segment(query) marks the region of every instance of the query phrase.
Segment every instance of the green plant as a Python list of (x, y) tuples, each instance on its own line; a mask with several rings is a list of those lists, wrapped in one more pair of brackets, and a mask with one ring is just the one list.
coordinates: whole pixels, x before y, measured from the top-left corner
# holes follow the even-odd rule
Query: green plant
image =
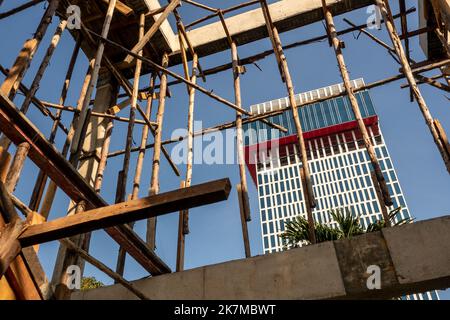
[(83, 277), (81, 283), (81, 290), (87, 290), (99, 288), (104, 286), (104, 284), (96, 279), (95, 277)]
[[(315, 223), (314, 227), (317, 243), (352, 237), (371, 232), (379, 231), (387, 225), (383, 219), (370, 224), (365, 230), (361, 225), (359, 216), (354, 216), (347, 210), (338, 209), (334, 210), (330, 210), (329, 213), (337, 225), (335, 228), (325, 224)], [(311, 243), (308, 230), (309, 225), (307, 220), (301, 216), (297, 216), (291, 221), (285, 223), (285, 230), (280, 236), (283, 241), (285, 249), (294, 248), (298, 247), (302, 245), (307, 245)], [(413, 222), (410, 218), (395, 222), (395, 218), (397, 214), (402, 208), (400, 207), (393, 210), (389, 213), (389, 218), (393, 226), (397, 226), (403, 224)]]

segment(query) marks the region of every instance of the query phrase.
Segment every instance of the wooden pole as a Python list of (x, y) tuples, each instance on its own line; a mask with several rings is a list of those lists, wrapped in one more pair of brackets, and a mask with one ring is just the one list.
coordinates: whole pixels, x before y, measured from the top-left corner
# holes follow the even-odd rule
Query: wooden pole
[[(310, 203), (308, 198), (305, 198), (305, 203), (306, 213), (308, 224), (308, 228), (309, 238), (311, 243), (314, 244), (317, 242), (315, 231), (315, 224), (313, 215)], [(305, 175), (304, 168), (300, 168), (300, 173), (302, 184), (302, 188), (304, 189), (306, 188), (304, 176)]]
[(26, 41), (15, 62), (8, 75), (0, 87), (0, 91), (11, 99), (13, 99), (20, 84), (38, 48), (55, 13), (59, 3), (59, 0), (50, 0), (47, 8), (34, 34), (33, 38)]
[[(238, 163), (241, 182), (240, 185), (241, 188), (242, 202), (245, 219), (247, 222), (251, 220), (250, 204), (249, 203), (247, 182), (245, 166), (245, 156), (243, 136), (242, 117), (242, 113), (236, 112), (236, 127), (237, 145)], [(232, 42), (231, 45), (232, 56), (233, 66), (234, 64), (233, 71), (234, 81), (235, 101), (236, 105), (240, 106), (242, 105), (240, 80), (241, 68), (239, 64), (237, 46), (235, 42)]]
[[(146, 149), (142, 147), (139, 152), (136, 166), (134, 179), (133, 184), (133, 189), (131, 197), (132, 200), (139, 198), (139, 192), (142, 175), (142, 171), (145, 157)], [(154, 72), (150, 78), (150, 87), (149, 94), (147, 100), (147, 106), (145, 114), (149, 119), (151, 116), (153, 103), (154, 93), (153, 89), (155, 84), (156, 76)], [(126, 259), (126, 252), (123, 247), (120, 247), (119, 250), (116, 268), (116, 272), (121, 275), (123, 275), (124, 268)], [(147, 145), (147, 143), (150, 126), (144, 126), (142, 130), (141, 141), (140, 147)], [(134, 222), (129, 224), (131, 228), (134, 226)], [(107, 159), (108, 155), (103, 156)]]
[[(164, 9), (163, 13), (159, 16), (155, 22), (142, 38), (140, 38), (138, 42), (131, 51), (134, 53), (140, 52), (156, 33), (159, 29), (162, 24), (166, 20), (169, 15), (176, 7), (180, 5), (181, 0), (171, 0), (169, 5)], [(128, 63), (132, 62), (134, 58), (129, 54), (124, 61)]]
[[(29, 1), (19, 6), (0, 14), (0, 20), (8, 17), (23, 11), (35, 5), (45, 1), (46, 0), (31, 0), (33, 1)], [(0, 5), (1, 3), (3, 1), (0, 1)]]
[(371, 140), (360, 110), (357, 99), (354, 93), (342, 50), (343, 44), (338, 38), (332, 14), (328, 8), (325, 0), (322, 0), (322, 6), (325, 18), (327, 31), (330, 36), (344, 85), (348, 97), (364, 143), (366, 149), (372, 164), (377, 179), (373, 183), (380, 186), (382, 197), (382, 202), (387, 206), (391, 206), (393, 203), (387, 187), (386, 182), (376, 155), (374, 147)]
[[(139, 92), (139, 87), (142, 64), (142, 60), (137, 60), (136, 63), (134, 77), (129, 119), (130, 119), (128, 126), (127, 136), (126, 140), (125, 149), (126, 150), (122, 169), (123, 172), (122, 187), (121, 186), (122, 193), (119, 197), (119, 202), (124, 202), (126, 194), (126, 186), (128, 178), (129, 167), (130, 163), (131, 150), (133, 141), (133, 136), (136, 113), (137, 104)], [(139, 30), (139, 41), (143, 38), (144, 34), (145, 22), (145, 15), (141, 13), (140, 17)], [(141, 49), (138, 54), (142, 56), (143, 52)]]
[[(105, 43), (101, 41), (98, 46), (95, 57), (95, 61), (91, 79), (83, 102), (83, 106), (80, 113), (79, 118), (77, 122), (81, 124), (85, 123), (85, 121), (91, 98), (93, 92), (98, 80), (99, 72), (101, 65), (104, 51), (105, 47)], [(117, 0), (110, 0), (106, 15), (102, 29), (101, 37), (106, 39), (108, 35)], [(80, 139), (82, 126), (83, 125), (78, 125), (74, 135), (71, 148), (71, 152), (74, 153), (77, 151), (75, 147), (79, 145)]]
[[(126, 151), (123, 163), (122, 172), (122, 176), (119, 182), (123, 185), (120, 188), (121, 195), (119, 195), (118, 202), (124, 202), (125, 200), (127, 180), (129, 168), (132, 144), (133, 140), (134, 123), (136, 115), (137, 101), (139, 93), (139, 87), (142, 64), (142, 60), (137, 60), (136, 62), (133, 86), (133, 90), (131, 99), (130, 114), (129, 118), (130, 120), (128, 127), (126, 144), (125, 149)], [(126, 251), (121, 246), (119, 250), (116, 268), (116, 272), (120, 275), (124, 274)], [(139, 41), (143, 38), (145, 27), (145, 14), (141, 14), (139, 24)], [(141, 50), (137, 53), (142, 56), (143, 50)], [(142, 169), (142, 158), (140, 165), (140, 172)], [(147, 132), (151, 126), (146, 126)], [(134, 223), (129, 226), (132, 228)], [(134, 184), (133, 186), (133, 193), (134, 191)]]
[(106, 128), (105, 137), (102, 148), (99, 164), (97, 169), (96, 178), (94, 184), (94, 188), (97, 193), (100, 193), (101, 187), (103, 182), (104, 174), (107, 164), (107, 156), (109, 149), (111, 141), (112, 132), (114, 127), (114, 121), (111, 120), (108, 124)]
[(17, 149), (7, 175), (5, 184), (7, 189), (9, 193), (12, 193), (16, 187), (21, 173), (23, 168), (30, 148), (30, 143), (24, 142), (17, 146)]
[(262, 0), (261, 3), (269, 35), (272, 41), (274, 51), (275, 51), (281, 72), (281, 75), (285, 83), (288, 92), (290, 105), (297, 133), (301, 156), (301, 162), (303, 166), (305, 175), (304, 176), (306, 188), (304, 190), (304, 196), (308, 197), (311, 208), (316, 208), (316, 203), (312, 187), (311, 176), (306, 151), (306, 147), (303, 135), (303, 131), (300, 120), (296, 103), (293, 83), (290, 74), (286, 58), (284, 54), (280, 38), (277, 29), (273, 23), (271, 18), (269, 9), (266, 1)]
[[(60, 246), (59, 251), (64, 250), (65, 252), (65, 258), (63, 264), (62, 270), (63, 270), (59, 276), (59, 279), (56, 279), (54, 297), (58, 300), (69, 300), (71, 292), (67, 286), (68, 280), (67, 268), (71, 265), (77, 265), (78, 255), (71, 251), (65, 250)], [(74, 215), (82, 214), (86, 209), (86, 205), (85, 201), (80, 201), (76, 206), (75, 210)], [(77, 236), (73, 236), (71, 240), (76, 242), (76, 246), (80, 246), (80, 240), (82, 237)]]
[(392, 226), (387, 209), (386, 205), (382, 202), (383, 197), (382, 196), (381, 190), (378, 184), (375, 183), (377, 178), (376, 179), (376, 175), (374, 171), (371, 171), (371, 176), (373, 183), (374, 181), (374, 186), (376, 194), (381, 210), (382, 216), (385, 222), (387, 227), (391, 227)]
[[(50, 182), (43, 200), (42, 206), (39, 212), (43, 217), (48, 218), (54, 199), (56, 194), (57, 186), (52, 180)], [(78, 101), (76, 110), (81, 111), (83, 107), (83, 103), (86, 96), (87, 92), (92, 76), (94, 65), (95, 60), (92, 59), (89, 64), (84, 80)], [(79, 117), (79, 113), (74, 113), (72, 123), (61, 153), (65, 157), (67, 157), (72, 143)]]
[(423, 97), (415, 79), (414, 75), (409, 64), (400, 39), (396, 30), (392, 17), (388, 2), (385, 0), (376, 0), (377, 7), (379, 7), (384, 18), (386, 27), (396, 52), (399, 59), (400, 59), (402, 66), (402, 70), (405, 75), (412, 90), (416, 101), (435, 142), (446, 166), (448, 172), (450, 173), (450, 155), (447, 151), (444, 144), (439, 135), (434, 124), (434, 120)]
[[(155, 134), (154, 142), (155, 146), (154, 147), (152, 171), (149, 195), (155, 195), (159, 193), (159, 176), (160, 164), (161, 146), (163, 123), (164, 113), (165, 109), (167, 86), (167, 74), (163, 72), (161, 76), (160, 85), (160, 90), (158, 110), (156, 122), (157, 122), (157, 126)], [(148, 218), (147, 225), (147, 243), (153, 251), (156, 247), (156, 217)], [(168, 54), (164, 52), (162, 60), (162, 67), (167, 68), (169, 61)]]
[(244, 207), (243, 198), (242, 188), (240, 184), (237, 184), (236, 189), (237, 187), (237, 193), (239, 205), (240, 215), (240, 217), (242, 229), (244, 248), (244, 250), (246, 258), (250, 258), (251, 256), (250, 241), (249, 243), (248, 227), (245, 215)]
[[(250, 116), (252, 114), (244, 109), (239, 108), (234, 104), (223, 98), (217, 95), (197, 84), (195, 84), (174, 72), (162, 66), (143, 56), (140, 56), (134, 53), (123, 46), (102, 36), (91, 30), (87, 28), (84, 28), (88, 33), (93, 35), (99, 39), (127, 53), (137, 59), (139, 59), (156, 70), (165, 73), (178, 80), (192, 87), (213, 99), (219, 102), (245, 114)], [(287, 132), (287, 129), (279, 125), (270, 122), (265, 119), (260, 120), (269, 126), (284, 132)], [(167, 91), (167, 84), (166, 89)]]
[[(185, 210), (181, 210), (179, 213), (178, 233), (177, 244), (176, 270), (176, 272), (180, 272), (184, 270), (185, 245), (184, 221), (184, 216)], [(185, 181), (181, 181), (180, 184), (180, 189), (185, 188), (186, 186)]]
[[(405, 78), (405, 75), (403, 73), (380, 80), (369, 83), (354, 89), (354, 93), (379, 87)], [(257, 121), (262, 118), (268, 118), (282, 114), (290, 110), (290, 106), (273, 111), (269, 111), (256, 115), (244, 118), (243, 119), (243, 125)], [(194, 137), (232, 128), (236, 126), (236, 121), (231, 121), (226, 123), (220, 124), (194, 133)], [(450, 59), (446, 59), (441, 61), (423, 66), (413, 69), (413, 73), (416, 74), (439, 68), (446, 64), (450, 63)], [(344, 96), (346, 92), (341, 92), (322, 98), (317, 98), (305, 103), (301, 103), (297, 105), (297, 109), (310, 104), (319, 103), (328, 100)], [(163, 141), (161, 145), (165, 145), (179, 142), (187, 139), (187, 136), (181, 136)], [(116, 157), (124, 154), (124, 150), (119, 150), (110, 153), (107, 157)], [(134, 147), (131, 152), (137, 152), (142, 149), (139, 147)], [(154, 144), (146, 144), (145, 149), (153, 148)]]
[(115, 280), (116, 283), (119, 283), (136, 295), (139, 298), (143, 300), (151, 300), (147, 296), (135, 287), (133, 283), (130, 282), (125, 279), (119, 274), (115, 272), (109, 268), (104, 264), (90, 255), (86, 251), (82, 249), (74, 243), (69, 239), (61, 239), (60, 242), (63, 245), (70, 251), (76, 254), (89, 263), (110, 277)]
[[(81, 36), (78, 36), (75, 46), (73, 50), (61, 92), (59, 102), (60, 105), (64, 105), (65, 103), (71, 80), (80, 49), (82, 40)], [(32, 210), (37, 211), (40, 205), (47, 180), (47, 177), (44, 171), (40, 170), (30, 201), (29, 206)], [(54, 143), (56, 136), (63, 110), (58, 110), (56, 114), (56, 118), (53, 124), (50, 135), (49, 140), (50, 143)]]
[[(140, 186), (145, 155), (145, 148), (142, 147), (147, 144), (149, 131), (150, 128), (148, 126), (144, 126), (142, 130), (141, 141), (140, 145), (141, 149), (139, 152), (135, 171), (135, 175), (133, 183), (132, 199), (137, 199), (139, 196), (139, 192)], [(149, 94), (147, 100), (147, 104), (145, 114), (150, 119), (152, 112), (153, 102), (155, 81), (156, 79), (156, 75), (157, 74), (153, 73), (150, 78), (150, 88)]]
[[(188, 116), (187, 127), (188, 131), (187, 146), (187, 153), (186, 176), (184, 187), (188, 187), (192, 185), (193, 165), (193, 159), (194, 135), (193, 137), (194, 129), (194, 120), (195, 98), (196, 91), (195, 88), (187, 86), (188, 96), (189, 94), (188, 111)], [(182, 60), (186, 79), (190, 79), (191, 82), (195, 84), (197, 82), (197, 78), (199, 62), (198, 56), (194, 51), (192, 62), (192, 73), (190, 76), (187, 57), (185, 49), (184, 42), (187, 41), (183, 34), (179, 32), (179, 37), (180, 47), (182, 51)], [(189, 211), (185, 209), (182, 213), (183, 219), (183, 234), (185, 235), (189, 234)], [(183, 249), (183, 266), (184, 268), (184, 247)], [(179, 30), (181, 30), (181, 21), (179, 21)], [(183, 240), (183, 246), (184, 244), (184, 238)]]
[(49, 64), (55, 50), (58, 45), (62, 35), (67, 25), (67, 20), (62, 19), (56, 29), (56, 30), (49, 46), (36, 74), (30, 87), (30, 89), (20, 109), (22, 113), (26, 114), (28, 110), (31, 103), (31, 99), (35, 96), (40, 86), (40, 83)]

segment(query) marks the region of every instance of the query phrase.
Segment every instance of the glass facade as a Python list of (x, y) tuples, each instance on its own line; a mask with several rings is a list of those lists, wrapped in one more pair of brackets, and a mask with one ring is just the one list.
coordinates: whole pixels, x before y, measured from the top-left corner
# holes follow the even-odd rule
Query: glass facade
[[(372, 166), (358, 129), (354, 126), (342, 126), (328, 134), (311, 135), (306, 141), (307, 155), (309, 162), (314, 194), (318, 205), (313, 211), (314, 221), (332, 226), (337, 225), (328, 213), (332, 209), (346, 209), (354, 216), (360, 218), (361, 225), (365, 228), (371, 223), (382, 219), (381, 209), (371, 177)], [(285, 246), (280, 236), (284, 231), (285, 223), (300, 215), (306, 218), (305, 202), (303, 198), (300, 176), (301, 163), (296, 142), (283, 144), (270, 145), (269, 149), (262, 149), (248, 156), (254, 157), (256, 182), (259, 202), (263, 248), (265, 254), (281, 251)], [(354, 116), (346, 96), (304, 106), (299, 109), (300, 120), (305, 133), (338, 125), (355, 122)], [(411, 217), (389, 153), (376, 118), (367, 126), (391, 196), (394, 203), (389, 209), (402, 208), (395, 218), (398, 221)], [(260, 122), (247, 124), (247, 146), (253, 146), (283, 137), (295, 136), (296, 132), (291, 112), (284, 113), (269, 119), (287, 128), (288, 132), (275, 137), (270, 135), (275, 131)], [(357, 92), (357, 97), (363, 118), (376, 117), (376, 113), (368, 91)], [(252, 113), (261, 113), (286, 108), (288, 99), (279, 99), (251, 107)], [(341, 84), (296, 96), (306, 101), (328, 94), (337, 88), (341, 91)], [(437, 292), (412, 295), (404, 298), (425, 300), (438, 298)], [(362, 80), (357, 80), (354, 86), (361, 85)]]

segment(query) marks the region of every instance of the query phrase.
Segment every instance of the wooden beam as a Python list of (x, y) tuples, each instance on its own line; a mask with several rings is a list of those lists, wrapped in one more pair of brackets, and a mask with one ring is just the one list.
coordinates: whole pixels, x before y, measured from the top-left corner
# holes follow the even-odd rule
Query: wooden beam
[(7, 225), (1, 230), (0, 237), (0, 279), (4, 275), (9, 268), (11, 264), (16, 258), (20, 253), (22, 248), (18, 239), (19, 235), (28, 227), (28, 224), (23, 222), (19, 219)]
[(411, 67), (409, 63), (402, 44), (397, 32), (392, 16), (389, 4), (386, 0), (375, 0), (376, 4), (379, 8), (384, 18), (386, 27), (398, 57), (402, 65), (402, 71), (407, 79), (416, 101), (427, 125), (435, 143), (442, 157), (448, 172), (450, 173), (450, 155), (447, 151), (445, 145), (435, 127), (434, 120), (423, 96), (418, 86)]
[(272, 20), (268, 4), (267, 4), (266, 0), (262, 0), (261, 5), (269, 36), (271, 40), (280, 71), (281, 78), (285, 83), (289, 98), (289, 103), (292, 113), (295, 125), (297, 138), (299, 143), (301, 162), (303, 166), (305, 175), (304, 176), (306, 189), (305, 187), (302, 194), (309, 199), (310, 208), (316, 208), (316, 202), (313, 191), (310, 171), (307, 157), (305, 140), (303, 136), (303, 130), (297, 108), (293, 82), (290, 73), (286, 57), (284, 53), (280, 37), (277, 29)]
[(0, 14), (0, 20), (8, 17), (27, 9), (33, 6), (45, 1), (46, 0), (31, 0), (33, 1), (29, 1), (19, 6), (5, 12), (1, 13)]
[[(359, 130), (362, 136), (364, 144), (372, 165), (377, 179), (373, 181), (374, 185), (378, 184), (380, 188), (383, 197), (380, 199), (380, 204), (384, 203), (387, 206), (391, 206), (393, 203), (384, 177), (374, 148), (360, 110), (358, 102), (351, 83), (350, 76), (347, 68), (342, 49), (343, 48), (342, 41), (338, 38), (333, 16), (327, 5), (325, 0), (322, 0), (322, 5), (327, 31), (330, 37), (331, 43), (334, 49), (338, 65), (345, 89), (347, 95), (355, 118), (358, 124)], [(385, 216), (386, 223), (389, 223), (389, 218)]]
[[(127, 16), (131, 15), (134, 11), (134, 10), (122, 2), (121, 1), (117, 1), (116, 6), (115, 4), (115, 9), (122, 14), (126, 16)], [(102, 0), (104, 3), (109, 4), (110, 0)]]
[(37, 28), (33, 38), (26, 41), (7, 77), (2, 84), (0, 88), (1, 92), (11, 98), (13, 98), (25, 74), (28, 69), (33, 58), (45, 34), (59, 3), (59, 0), (51, 0)]
[[(167, 74), (163, 73), (161, 77), (161, 85), (159, 99), (157, 116), (156, 117), (157, 127), (154, 136), (154, 142), (155, 146), (153, 151), (152, 168), (151, 178), (149, 191), (149, 195), (155, 195), (159, 193), (160, 186), (159, 185), (160, 159), (162, 148), (162, 143), (161, 145), (163, 124), (165, 110), (167, 87)], [(156, 217), (150, 217), (147, 222), (147, 230), (146, 237), (147, 243), (152, 250), (156, 247)], [(162, 64), (164, 68), (167, 68), (169, 61), (167, 53), (163, 53)]]
[[(155, 22), (145, 34), (143, 38), (133, 47), (131, 51), (136, 54), (145, 47), (145, 46), (151, 39), (156, 33), (160, 27), (170, 14), (176, 7), (180, 5), (181, 0), (172, 0), (169, 5), (165, 8), (163, 12), (158, 18)], [(134, 60), (134, 57), (128, 54), (124, 61), (129, 64)]]
[[(13, 143), (17, 145), (23, 142), (30, 142), (30, 150), (28, 156), (40, 169), (45, 171), (49, 177), (60, 188), (75, 202), (86, 200), (88, 208), (94, 208), (107, 206), (107, 202), (100, 197), (95, 191), (47, 140), (24, 115), (19, 112), (13, 103), (4, 94), (0, 93), (0, 129)], [(154, 275), (170, 272), (170, 270), (153, 251), (149, 249), (139, 236), (129, 228), (125, 226), (107, 228), (105, 231), (114, 239), (125, 248), (128, 253), (148, 271)]]
[(20, 235), (19, 240), (24, 247), (45, 242), (61, 239), (75, 235), (113, 226), (162, 215), (184, 209), (192, 208), (222, 201), (227, 199), (231, 189), (231, 185), (229, 179), (222, 179), (193, 186), (143, 198), (87, 211), (81, 214), (64, 217), (38, 225), (29, 226), (27, 230)]
[(60, 241), (62, 245), (64, 245), (68, 250), (72, 251), (89, 263), (116, 281), (116, 283), (119, 283), (129, 290), (142, 300), (149, 300), (149, 298), (139, 290), (130, 282), (125, 279), (120, 275), (113, 271), (100, 261), (90, 255), (84, 250), (75, 245), (73, 242), (68, 239), (61, 239)]

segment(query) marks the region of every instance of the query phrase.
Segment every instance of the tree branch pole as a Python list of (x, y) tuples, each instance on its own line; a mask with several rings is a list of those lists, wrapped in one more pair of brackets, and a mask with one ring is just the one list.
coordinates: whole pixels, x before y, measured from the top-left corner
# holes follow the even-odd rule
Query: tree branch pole
[[(72, 53), (68, 68), (65, 77), (60, 96), (59, 103), (60, 105), (64, 105), (66, 100), (76, 62), (78, 57), (81, 45), (82, 39), (80, 35), (78, 35), (76, 43)], [(40, 170), (33, 191), (30, 201), (29, 205), (32, 210), (38, 211), (42, 198), (45, 187), (47, 181), (47, 177), (44, 171)], [(57, 110), (56, 115), (56, 119), (54, 120), (49, 138), (49, 143), (54, 143), (61, 118), (63, 110)]]
[[(142, 67), (142, 60), (136, 60), (135, 71), (133, 83), (133, 88), (131, 100), (128, 129), (125, 149), (126, 151), (123, 163), (121, 180), (118, 182), (121, 183), (120, 189), (121, 191), (117, 202), (124, 202), (126, 194), (128, 176), (130, 163), (131, 151), (133, 140), (134, 122), (135, 122), (139, 91), (140, 78)], [(120, 245), (118, 256), (116, 271), (119, 274), (123, 276), (125, 264), (125, 258), (126, 252)], [(145, 29), (145, 15), (141, 13), (139, 24), (139, 33), (138, 37), (140, 42), (143, 38)], [(142, 56), (143, 51), (142, 49), (138, 51), (138, 55)]]
[[(244, 140), (243, 135), (242, 114), (236, 111), (236, 144), (238, 159), (238, 163), (240, 179), (239, 189), (238, 192), (241, 215), (241, 220), (244, 243), (245, 253), (246, 258), (251, 257), (250, 245), (249, 240), (247, 226), (247, 222), (251, 220), (251, 216), (248, 192), (247, 180), (245, 166), (245, 161)], [(232, 40), (231, 45), (231, 57), (234, 65), (233, 72), (234, 83), (235, 101), (236, 105), (241, 106), (242, 104), (240, 79), (241, 67), (239, 64), (238, 52), (236, 43)]]
[[(80, 113), (78, 120), (77, 119), (78, 124), (73, 139), (71, 148), (71, 152), (74, 153), (77, 151), (76, 148), (80, 143), (81, 130), (82, 126), (86, 119), (87, 111), (89, 109), (89, 105), (95, 86), (97, 83), (102, 60), (105, 48), (105, 43), (101, 40), (98, 45), (97, 50), (95, 56), (95, 62), (87, 92), (83, 102), (83, 106)], [(108, 35), (117, 0), (110, 0), (107, 11), (105, 19), (103, 25), (101, 35), (102, 39), (106, 39)]]
[(379, 7), (384, 18), (386, 27), (396, 52), (399, 59), (400, 59), (402, 66), (402, 71), (405, 75), (412, 90), (417, 103), (428, 127), (435, 143), (442, 157), (448, 172), (450, 173), (450, 155), (447, 150), (435, 126), (434, 120), (422, 95), (408, 61), (401, 42), (395, 27), (390, 9), (389, 4), (386, 0), (376, 0), (377, 7)]
[(356, 120), (358, 124), (359, 130), (363, 138), (364, 144), (372, 164), (377, 179), (372, 182), (380, 187), (382, 195), (382, 199), (379, 199), (381, 204), (388, 206), (393, 204), (379, 163), (376, 155), (375, 150), (364, 122), (350, 79), (342, 50), (343, 44), (338, 38), (337, 36), (332, 14), (328, 8), (325, 0), (322, 0), (322, 6), (325, 18), (327, 30), (333, 46), (343, 82), (348, 97)]
[[(167, 73), (163, 72), (161, 76), (160, 85), (159, 103), (156, 121), (157, 125), (154, 141), (154, 150), (152, 164), (152, 173), (149, 191), (149, 195), (155, 195), (159, 193), (159, 182), (160, 160), (162, 146), (161, 142), (162, 138), (163, 121), (164, 117), (167, 88)], [(147, 233), (146, 237), (147, 243), (153, 251), (156, 247), (156, 225), (157, 221), (155, 216), (147, 220)], [(162, 60), (162, 65), (164, 69), (167, 68), (169, 61), (168, 54), (164, 52)]]
[[(89, 84), (92, 77), (92, 73), (94, 68), (94, 64), (95, 60), (92, 58), (88, 66), (80, 94), (77, 104), (77, 108), (76, 108), (79, 112), (74, 113), (73, 119), (62, 150), (62, 156), (66, 158), (70, 150), (70, 146), (72, 143), (76, 128), (78, 124), (79, 114), (83, 107), (83, 102), (86, 96)], [(48, 218), (56, 193), (57, 189), (57, 185), (51, 180), (45, 194), (43, 202), (39, 212), (43, 217)]]
[[(400, 74), (369, 83), (365, 85), (354, 89), (354, 93), (379, 87), (405, 78), (405, 74), (401, 73)], [(262, 118), (268, 118), (280, 115), (290, 110), (290, 106), (274, 111), (269, 111), (249, 117), (243, 118), (243, 125), (257, 121)], [(207, 128), (197, 132), (194, 132), (194, 137), (201, 136), (214, 132), (220, 131), (236, 127), (236, 121), (231, 121), (226, 123), (220, 124), (213, 127)], [(435, 69), (440, 68), (450, 63), (450, 59), (445, 59), (440, 61), (424, 65), (413, 69), (413, 74), (415, 75)], [(345, 92), (332, 94), (324, 98), (317, 98), (305, 103), (297, 104), (297, 108), (300, 108), (310, 104), (319, 103), (328, 100), (344, 96)], [(187, 139), (187, 136), (181, 136), (163, 141), (161, 145), (166, 145), (183, 141), (183, 140)], [(124, 154), (124, 150), (119, 150), (110, 153), (107, 157), (116, 157)], [(141, 150), (140, 146), (132, 149), (132, 152), (137, 152)], [(145, 149), (153, 148), (154, 144), (146, 144)]]
[[(282, 78), (285, 82), (289, 97), (290, 106), (292, 111), (294, 121), (301, 154), (301, 161), (304, 172), (304, 183), (305, 187), (303, 191), (305, 198), (308, 198), (308, 205), (306, 207), (308, 214), (312, 216), (312, 208), (316, 208), (316, 203), (313, 191), (309, 166), (307, 157), (305, 141), (303, 135), (303, 130), (301, 124), (295, 99), (295, 93), (286, 58), (284, 54), (283, 49), (277, 28), (274, 25), (271, 18), (268, 6), (266, 1), (262, 0), (261, 3), (269, 35), (272, 41), (274, 51), (276, 52), (277, 59), (281, 73)], [(315, 243), (315, 239), (312, 239), (313, 243)]]
[[(234, 104), (223, 98), (200, 86), (197, 84), (195, 84), (174, 72), (160, 65), (145, 57), (136, 54), (119, 44), (115, 42), (103, 37), (95, 32), (87, 28), (85, 28), (89, 33), (102, 40), (127, 53), (137, 59), (141, 59), (145, 63), (150, 66), (157, 71), (165, 73), (170, 76), (192, 87), (213, 99), (238, 111), (239, 111), (248, 116), (252, 115), (251, 113), (243, 109), (239, 108)], [(270, 122), (264, 119), (265, 120), (260, 120), (269, 126), (270, 126), (286, 133), (287, 129), (279, 125)]]

